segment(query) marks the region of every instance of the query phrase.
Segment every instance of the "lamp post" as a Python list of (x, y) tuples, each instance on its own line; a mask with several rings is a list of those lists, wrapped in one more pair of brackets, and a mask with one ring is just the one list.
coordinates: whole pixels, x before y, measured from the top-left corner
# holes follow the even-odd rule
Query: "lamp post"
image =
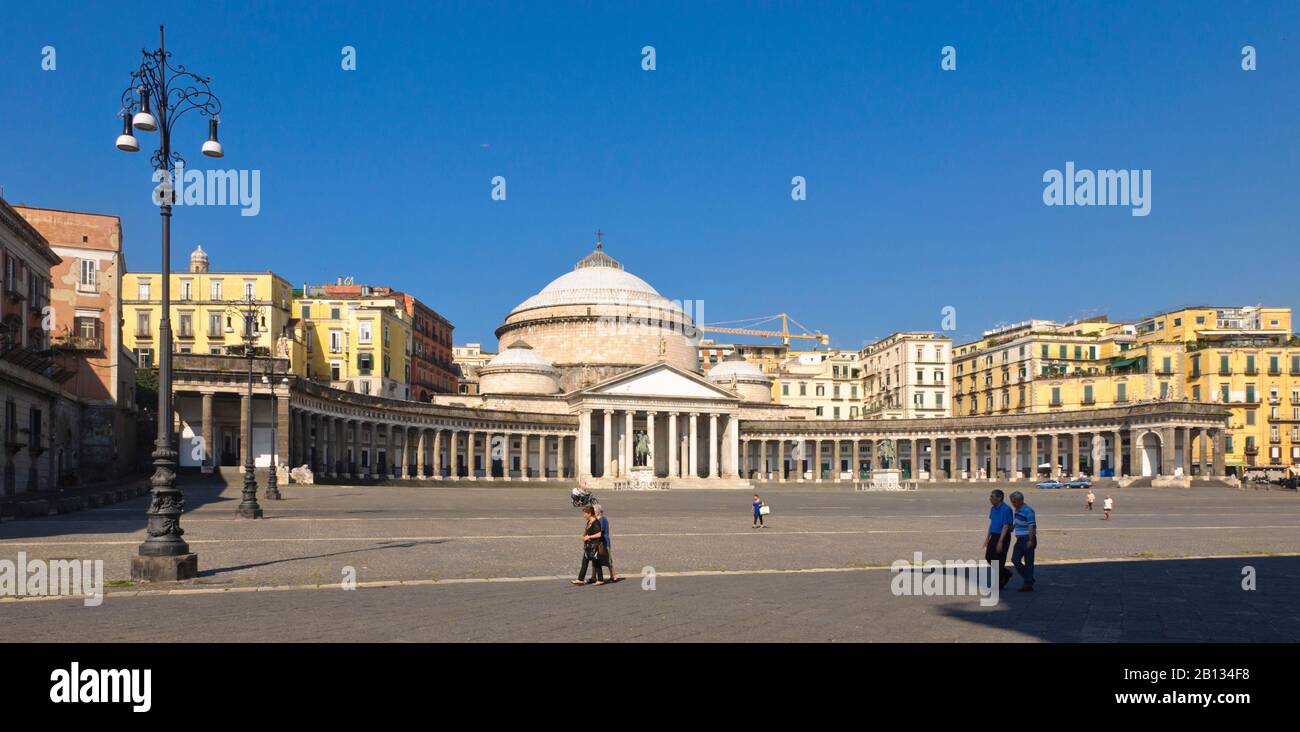
[(174, 187), (172, 183), (175, 166), (183, 163), (183, 156), (172, 150), (170, 136), (174, 123), (188, 111), (197, 110), (201, 116), (209, 117), (209, 137), (200, 150), (206, 156), (220, 158), (225, 153), (217, 137), (217, 122), (222, 103), (209, 89), (209, 79), (187, 71), (183, 65), (173, 65), (165, 48), (164, 28), (160, 24), (160, 42), (157, 51), (142, 50), (143, 60), (121, 98), (123, 130), (115, 146), (128, 153), (140, 150), (133, 130), (159, 133), (159, 148), (150, 156), (155, 181), (161, 182), (154, 197), (161, 215), (161, 311), (159, 337), (158, 423), (153, 458), (154, 472), (151, 479), (151, 500), (147, 512), (147, 536), (132, 561), (132, 578), (156, 582), (197, 577), (197, 558), (184, 540), (180, 520), (184, 505), (183, 494), (176, 486), (177, 453), (172, 444), (172, 344), (170, 318), (170, 225)]
[[(244, 474), (241, 501), (237, 508), (237, 516), (241, 518), (257, 519), (263, 517), (263, 511), (258, 503), (253, 444), (254, 423), (253, 416), (253, 367), (257, 341), (260, 333), (257, 320), (260, 309), (255, 299), (255, 295), (250, 292), (241, 304), (227, 308), (228, 314), (237, 314), (243, 321), (242, 339), (244, 344), (244, 353), (247, 361), (248, 385), (246, 418), (248, 427), (247, 435), (243, 437), (245, 458), (244, 463)], [(226, 334), (234, 333), (234, 329), (227, 318)], [(271, 481), (275, 480), (273, 467)]]
[[(273, 408), (271, 441), (272, 445), (271, 471), (269, 477), (265, 497), (269, 500), (281, 500), (282, 497), (278, 489), (278, 422), (279, 414), (276, 406), (275, 379), (275, 364), (272, 359), (264, 372), (262, 378), (263, 383), (269, 386)], [(282, 378), (281, 383), (288, 385), (288, 376)]]

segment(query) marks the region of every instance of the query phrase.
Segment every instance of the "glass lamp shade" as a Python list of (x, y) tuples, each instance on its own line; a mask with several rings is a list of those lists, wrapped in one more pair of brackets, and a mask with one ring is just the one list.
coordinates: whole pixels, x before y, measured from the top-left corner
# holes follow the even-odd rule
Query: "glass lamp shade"
[(218, 140), (218, 121), (215, 117), (209, 120), (209, 139), (203, 143), (201, 150), (203, 155), (213, 158), (220, 158), (224, 156), (224, 150), (222, 145)]
[(116, 140), (116, 147), (121, 150), (127, 152), (139, 152), (139, 146), (137, 141), (133, 134), (130, 117), (123, 115), (124, 127), (123, 131)]
[(157, 122), (155, 118), (151, 113), (149, 105), (149, 92), (147, 88), (141, 87), (139, 91), (141, 106), (140, 111), (135, 114), (132, 120), (133, 126), (137, 129), (148, 132), (153, 132), (157, 130)]

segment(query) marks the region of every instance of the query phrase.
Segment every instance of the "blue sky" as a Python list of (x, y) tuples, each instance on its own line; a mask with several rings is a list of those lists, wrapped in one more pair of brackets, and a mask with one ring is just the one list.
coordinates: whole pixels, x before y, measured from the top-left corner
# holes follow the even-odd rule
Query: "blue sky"
[[(120, 93), (163, 21), (176, 61), (210, 77), (223, 102), (221, 167), (261, 170), (261, 213), (243, 218), (234, 207), (181, 208), (173, 220), (174, 267), (201, 243), (219, 270), (272, 270), (296, 283), (331, 281), (342, 274), (411, 291), (455, 322), (457, 340), (496, 345), (492, 332), (510, 308), (573, 266), (603, 228), (608, 251), (670, 298), (704, 300), (706, 320), (723, 321), (787, 311), (845, 348), (899, 329), (938, 329), (943, 306), (957, 307), (959, 341), (1002, 322), (1099, 314), (1126, 319), (1197, 303), (1294, 305), (1299, 254), (1300, 4), (1292, 2), (866, 3), (265, 3), (174, 2), (163, 5), (10, 3), (0, 41), (0, 186), (10, 202), (118, 214), (123, 220), (129, 269), (158, 268), (158, 229), (146, 153), (129, 156), (114, 149)], [(1125, 207), (1045, 207), (1042, 175), (1070, 161), (1082, 168), (1151, 169), (1151, 215), (1134, 218)], [(173, 143), (196, 166), (206, 125), (195, 115), (180, 121)], [(1258, 70), (1241, 70), (1241, 46), (1257, 47)], [(508, 200), (490, 200), (490, 178), (506, 177)], [(957, 70), (940, 71), (940, 48), (957, 48)], [(791, 201), (790, 179), (807, 179), (807, 201)], [(641, 47), (655, 46), (657, 70), (641, 70)], [(341, 70), (341, 48), (357, 48), (357, 70)], [(57, 71), (41, 70), (41, 48), (57, 51)]]

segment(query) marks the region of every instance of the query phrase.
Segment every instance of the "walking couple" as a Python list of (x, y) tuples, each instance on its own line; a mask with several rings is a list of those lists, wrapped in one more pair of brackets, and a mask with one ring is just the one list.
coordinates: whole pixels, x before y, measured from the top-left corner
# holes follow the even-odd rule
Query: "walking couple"
[[(599, 586), (605, 584), (602, 568), (608, 566), (610, 575), (609, 582), (617, 582), (621, 579), (616, 577), (612, 560), (609, 524), (598, 502), (582, 508), (582, 513), (587, 523), (581, 538), (583, 543), (583, 555), (579, 575), (571, 584), (577, 585), (592, 584)], [(593, 568), (591, 579), (584, 581), (589, 565)]]

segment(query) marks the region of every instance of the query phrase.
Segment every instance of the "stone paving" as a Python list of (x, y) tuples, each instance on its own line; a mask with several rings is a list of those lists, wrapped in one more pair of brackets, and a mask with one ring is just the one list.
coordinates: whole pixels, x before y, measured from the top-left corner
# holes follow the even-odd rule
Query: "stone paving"
[[(445, 489), (378, 486), (288, 486), (283, 502), (265, 502), (266, 520), (235, 520), (238, 487), (187, 484), (186, 537), (199, 554), (200, 578), (167, 586), (130, 586), (128, 560), (143, 537), (144, 498), (72, 515), (0, 524), (0, 558), (102, 558), (112, 587), (102, 607), (85, 607), (77, 599), (0, 601), (0, 640), (265, 640), (569, 640), (586, 636), (616, 640), (1003, 640), (1092, 641), (1185, 640), (1294, 640), (1300, 637), (1300, 556), (1300, 502), (1296, 494), (1217, 488), (1114, 491), (1117, 510), (1109, 522), (1083, 510), (1083, 492), (1025, 489), (1041, 520), (1039, 590), (1033, 594), (1004, 593), (996, 607), (982, 608), (975, 597), (895, 597), (888, 565), (919, 552), (932, 559), (978, 559), (989, 485), (899, 493), (764, 491), (773, 512), (768, 530), (750, 529), (749, 494), (732, 491), (624, 492), (599, 494), (613, 523), (615, 567), (629, 576), (655, 571), (655, 590), (644, 590), (639, 576), (605, 587), (571, 587), (566, 581), (577, 571), (581, 522), (563, 490), (536, 488)], [(1242, 568), (1254, 567), (1258, 589), (1242, 591)], [(353, 592), (336, 587), (350, 567), (361, 586)]]

